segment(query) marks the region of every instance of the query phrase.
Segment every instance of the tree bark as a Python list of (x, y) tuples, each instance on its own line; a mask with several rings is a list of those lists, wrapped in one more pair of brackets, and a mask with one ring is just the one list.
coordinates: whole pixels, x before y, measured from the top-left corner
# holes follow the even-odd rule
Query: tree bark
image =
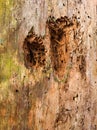
[[(6, 5), (2, 10), (2, 18), (0, 21), (0, 26), (2, 27), (2, 31), (0, 35), (0, 72), (1, 70), (0, 77), (0, 129), (3, 130), (97, 130), (97, 95), (96, 97), (97, 90), (97, 19), (97, 1), (95, 0), (90, 1), (86, 0), (23, 0), (19, 1), (11, 2), (11, 0), (6, 0), (6, 2), (1, 2), (0, 5), (1, 7)], [(5, 25), (2, 21), (5, 20)], [(5, 19), (3, 19), (4, 14)], [(2, 25), (4, 24), (4, 28)]]

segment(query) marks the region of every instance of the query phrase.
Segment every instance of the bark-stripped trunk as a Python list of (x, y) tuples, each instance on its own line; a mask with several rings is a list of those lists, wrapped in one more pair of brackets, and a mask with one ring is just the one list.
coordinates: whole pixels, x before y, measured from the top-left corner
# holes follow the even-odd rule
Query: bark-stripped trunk
[[(14, 2), (12, 6), (13, 10), (11, 13), (9, 22), (10, 26), (8, 28), (7, 23), (2, 30), (7, 29), (8, 36), (5, 36), (3, 32), (0, 37), (7, 37), (7, 42), (0, 46), (0, 50), (1, 54), (0, 59), (0, 72), (1, 70), (0, 79), (0, 129), (3, 130), (97, 130), (97, 0), (88, 1), (90, 0), (21, 0), (20, 2), (18, 1)], [(17, 21), (14, 29), (13, 19)]]

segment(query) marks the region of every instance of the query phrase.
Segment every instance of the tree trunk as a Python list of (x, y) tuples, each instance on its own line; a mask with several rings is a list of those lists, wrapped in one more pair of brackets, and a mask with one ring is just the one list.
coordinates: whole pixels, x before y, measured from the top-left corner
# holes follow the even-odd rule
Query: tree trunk
[(0, 10), (0, 27), (2, 31), (0, 31), (0, 130), (97, 130), (97, 62), (97, 0), (88, 1), (90, 0), (19, 0), (14, 1), (10, 0), (5, 1), (1, 0), (0, 5), (1, 9)]

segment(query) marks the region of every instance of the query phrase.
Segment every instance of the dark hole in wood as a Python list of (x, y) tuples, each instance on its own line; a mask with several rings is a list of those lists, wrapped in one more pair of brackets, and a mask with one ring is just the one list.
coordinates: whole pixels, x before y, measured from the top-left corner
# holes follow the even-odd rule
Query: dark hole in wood
[(17, 89), (14, 91), (17, 93), (20, 91)]
[[(73, 29), (76, 30), (73, 28), (73, 24), (74, 26), (76, 22), (73, 22), (77, 20), (77, 18), (75, 15), (75, 19), (71, 20), (73, 19), (66, 17), (68, 16), (63, 16), (65, 17), (61, 17), (57, 19), (50, 17), (49, 18), (47, 22), (48, 28), (49, 28), (50, 38), (50, 45), (51, 57), (51, 61), (53, 65), (52, 65), (54, 69), (54, 71), (56, 71), (59, 77), (60, 74), (60, 77), (64, 76), (64, 75), (66, 68), (66, 63), (68, 62), (69, 56), (69, 51), (68, 46), (69, 40), (68, 42), (69, 36), (70, 34), (67, 33), (70, 27), (71, 29), (72, 27), (72, 31)], [(78, 21), (76, 25), (78, 28)], [(66, 56), (66, 60), (65, 58)]]
[(37, 36), (34, 32), (30, 32), (31, 35), (28, 34), (26, 38), (25, 39), (23, 46), (24, 52), (24, 58), (26, 67), (29, 68), (30, 66), (30, 68), (34, 66), (34, 67), (38, 66), (36, 67), (40, 66), (44, 66), (45, 64), (45, 60), (42, 59), (45, 59), (45, 55), (46, 51), (45, 53), (45, 47), (43, 43), (43, 40), (41, 36)]

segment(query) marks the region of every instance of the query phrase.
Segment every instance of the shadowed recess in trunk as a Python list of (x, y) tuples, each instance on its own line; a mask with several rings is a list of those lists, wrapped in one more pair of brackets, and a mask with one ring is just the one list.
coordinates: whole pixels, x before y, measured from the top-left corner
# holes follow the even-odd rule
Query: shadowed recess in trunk
[(45, 47), (43, 43), (43, 38), (40, 36), (38, 36), (34, 33), (33, 28), (28, 34), (24, 41), (23, 48), (24, 52), (24, 56), (25, 66), (28, 68), (32, 68), (43, 67), (45, 64), (45, 54), (46, 50), (45, 52)]

